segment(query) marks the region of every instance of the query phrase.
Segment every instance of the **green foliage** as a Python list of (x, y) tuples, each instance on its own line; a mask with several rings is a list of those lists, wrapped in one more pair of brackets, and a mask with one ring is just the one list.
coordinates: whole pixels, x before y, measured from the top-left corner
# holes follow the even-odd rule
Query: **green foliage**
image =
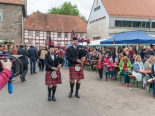
[(43, 13), (41, 11), (38, 10), (35, 12), (39, 13)]
[(87, 18), (86, 20), (85, 16), (81, 15), (79, 16), (81, 17), (83, 21), (87, 22)]
[(87, 21), (85, 17), (86, 16), (81, 15), (78, 9), (77, 5), (72, 5), (71, 2), (66, 2), (64, 3), (63, 4), (63, 5), (59, 7), (55, 7), (51, 9), (48, 10), (48, 13), (51, 14), (61, 14), (68, 15), (79, 16), (85, 21)]

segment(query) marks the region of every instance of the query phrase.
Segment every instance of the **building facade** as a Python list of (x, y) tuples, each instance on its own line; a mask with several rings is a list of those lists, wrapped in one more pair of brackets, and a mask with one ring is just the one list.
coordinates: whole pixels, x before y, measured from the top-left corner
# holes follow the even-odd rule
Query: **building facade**
[(64, 46), (68, 44), (70, 44), (72, 36), (72, 30), (74, 30), (77, 35), (78, 33), (78, 37), (81, 38), (86, 38), (86, 22), (85, 22), (78, 16), (61, 15), (53, 14), (35, 13), (33, 13), (25, 20), (24, 25), (24, 43), (26, 44), (30, 44), (45, 45), (46, 41), (46, 39), (52, 39), (55, 45), (59, 45)]
[(7, 40), (11, 40), (13, 42), (17, 44), (21, 44), (23, 39), (23, 25), (24, 19), (26, 16), (26, 5), (27, 1), (25, 0), (19, 1), (21, 0), (0, 0), (0, 42)]
[(138, 0), (134, 1), (128, 0), (118, 0), (120, 1), (114, 0), (94, 0), (94, 2), (92, 8), (87, 25), (87, 37), (91, 40), (106, 39), (113, 36), (118, 33), (123, 32), (129, 31), (140, 30), (149, 35), (154, 36), (155, 36), (155, 8), (154, 10), (155, 1), (153, 0), (149, 0), (149, 2), (145, 0)]

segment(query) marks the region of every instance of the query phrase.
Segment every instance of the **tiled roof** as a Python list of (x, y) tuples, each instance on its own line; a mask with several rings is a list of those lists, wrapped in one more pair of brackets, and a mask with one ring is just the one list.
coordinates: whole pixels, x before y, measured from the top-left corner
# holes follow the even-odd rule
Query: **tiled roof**
[(155, 0), (102, 0), (104, 6), (110, 16), (125, 17), (142, 18), (155, 18)]
[(0, 0), (0, 3), (4, 3), (15, 4), (23, 5), (23, 3), (19, 0)]
[(34, 13), (32, 14), (25, 20), (24, 25), (24, 29), (31, 30), (45, 31), (60, 32), (71, 32), (71, 30), (74, 30), (76, 32), (86, 32), (86, 28), (87, 22), (85, 22), (80, 18), (82, 17), (76, 16), (65, 15), (51, 14), (38, 13)]

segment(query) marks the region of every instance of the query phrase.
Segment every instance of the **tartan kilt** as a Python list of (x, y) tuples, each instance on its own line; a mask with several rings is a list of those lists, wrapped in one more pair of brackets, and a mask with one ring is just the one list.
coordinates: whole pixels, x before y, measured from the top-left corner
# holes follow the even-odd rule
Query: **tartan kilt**
[(74, 79), (79, 80), (80, 79), (84, 79), (83, 67), (84, 66), (80, 64), (80, 68), (81, 67), (80, 71), (75, 71), (75, 66), (70, 66), (69, 69), (69, 77), (71, 80)]
[(61, 84), (62, 83), (60, 70), (58, 70), (57, 72), (56, 70), (57, 78), (55, 79), (53, 79), (51, 75), (51, 72), (49, 71), (46, 72), (45, 77), (45, 85), (52, 85)]

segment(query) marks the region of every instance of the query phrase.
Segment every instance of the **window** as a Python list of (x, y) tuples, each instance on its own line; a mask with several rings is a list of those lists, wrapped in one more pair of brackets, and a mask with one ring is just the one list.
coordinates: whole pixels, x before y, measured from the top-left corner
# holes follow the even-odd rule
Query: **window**
[(51, 32), (46, 32), (47, 38), (48, 39), (52, 38), (51, 37)]
[(155, 28), (155, 22), (152, 22), (152, 28)]
[(122, 21), (120, 21), (116, 20), (115, 23), (115, 27), (122, 27)]
[(144, 22), (142, 22), (142, 28), (145, 28), (146, 27), (146, 23)]
[(100, 35), (99, 37), (93, 37), (93, 40), (100, 40), (101, 39)]
[(131, 27), (141, 27), (141, 22), (137, 21), (133, 21), (133, 26)]
[(58, 33), (58, 37), (61, 37), (61, 33)]
[(123, 27), (131, 27), (132, 21), (123, 21)]
[(146, 28), (150, 28), (150, 22), (146, 22)]
[(68, 33), (65, 33), (65, 37), (68, 37)]
[(28, 31), (28, 36), (32, 37), (33, 33), (32, 31)]
[(39, 37), (40, 36), (40, 32), (38, 31), (35, 32), (36, 37)]
[(2, 21), (2, 11), (0, 11), (0, 21)]

